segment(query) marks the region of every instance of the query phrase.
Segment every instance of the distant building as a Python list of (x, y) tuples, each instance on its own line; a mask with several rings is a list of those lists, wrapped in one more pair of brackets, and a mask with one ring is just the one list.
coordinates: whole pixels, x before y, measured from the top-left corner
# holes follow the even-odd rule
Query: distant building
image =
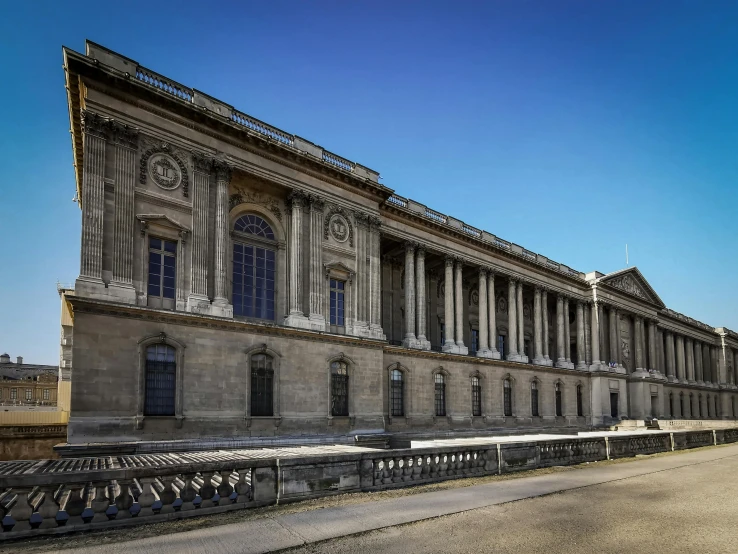
[(58, 396), (57, 385), (59, 377), (59, 368), (55, 366), (31, 364), (25, 364), (22, 357), (18, 356), (15, 362), (12, 362), (10, 356), (7, 353), (0, 355), (0, 405), (7, 406), (56, 406)]

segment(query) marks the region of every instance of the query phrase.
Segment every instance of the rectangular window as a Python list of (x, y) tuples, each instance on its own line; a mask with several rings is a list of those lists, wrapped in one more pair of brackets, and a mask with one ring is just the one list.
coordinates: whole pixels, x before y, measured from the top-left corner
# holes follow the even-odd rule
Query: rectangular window
[(239, 316), (270, 320), (275, 320), (275, 252), (271, 250), (239, 243), (233, 243), (233, 297), (234, 315)]
[(150, 237), (149, 242), (148, 281), (148, 306), (170, 309), (175, 309), (176, 271), (176, 260), (177, 242)]
[(610, 398), (611, 418), (619, 418), (619, 409), (618, 405), (619, 395), (615, 392), (610, 392)]
[(25, 392), (25, 400), (28, 401), (32, 400), (32, 393), (33, 393), (32, 389), (26, 389)]
[(503, 402), (504, 416), (508, 417), (512, 417), (512, 409), (511, 386), (507, 379), (504, 383), (504, 393)]
[(479, 331), (476, 329), (472, 329), (471, 332), (471, 349), (470, 353), (474, 353), (478, 351), (479, 347)]
[(16, 400), (17, 398), (17, 390), (16, 388), (12, 388), (10, 391), (10, 399), (12, 400)]
[(334, 279), (330, 279), (330, 323), (332, 332), (343, 332), (345, 324), (345, 283), (346, 282)]
[(440, 323), (440, 343), (442, 347), (445, 343), (445, 325), (444, 323)]
[(43, 392), (43, 400), (49, 400), (50, 398), (50, 390), (48, 389), (44, 389)]
[(390, 403), (391, 415), (400, 417), (404, 415), (404, 404), (403, 375), (401, 371), (397, 370), (392, 370), (390, 377)]
[(581, 417), (582, 415), (583, 417), (583, 408), (582, 389), (581, 385), (577, 387), (576, 391), (577, 397), (577, 416)]
[(539, 417), (538, 400), (538, 391), (536, 387), (531, 390), (531, 412), (533, 417)]
[(529, 361), (532, 361), (531, 348), (531, 343), (530, 339), (525, 339), (524, 342), (524, 355), (528, 357)]
[(651, 398), (651, 416), (655, 418), (658, 417), (658, 396), (656, 395), (652, 395)]
[(482, 415), (481, 402), (481, 388), (479, 378), (475, 377), (472, 380), (472, 416), (478, 417)]
[(563, 415), (562, 410), (562, 395), (561, 390), (556, 390), (555, 393), (555, 406), (556, 416), (560, 417)]
[(502, 359), (505, 359), (507, 353), (506, 336), (504, 335), (498, 335), (498, 346), (497, 348), (500, 354)]

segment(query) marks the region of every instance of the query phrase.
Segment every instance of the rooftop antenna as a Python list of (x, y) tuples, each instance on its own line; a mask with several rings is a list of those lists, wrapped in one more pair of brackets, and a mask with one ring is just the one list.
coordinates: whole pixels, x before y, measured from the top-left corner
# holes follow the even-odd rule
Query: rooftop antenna
[(626, 260), (626, 267), (629, 267), (629, 260), (628, 251), (628, 247), (627, 242), (625, 246)]

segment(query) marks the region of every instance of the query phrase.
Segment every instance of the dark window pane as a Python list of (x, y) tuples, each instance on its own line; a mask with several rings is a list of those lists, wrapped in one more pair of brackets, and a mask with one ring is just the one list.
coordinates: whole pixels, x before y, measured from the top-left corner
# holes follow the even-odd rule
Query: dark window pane
[(161, 248), (161, 240), (156, 238), (150, 238), (150, 248), (160, 250)]
[(165, 251), (175, 253), (176, 251), (176, 243), (174, 242), (168, 241), (164, 241), (164, 249)]

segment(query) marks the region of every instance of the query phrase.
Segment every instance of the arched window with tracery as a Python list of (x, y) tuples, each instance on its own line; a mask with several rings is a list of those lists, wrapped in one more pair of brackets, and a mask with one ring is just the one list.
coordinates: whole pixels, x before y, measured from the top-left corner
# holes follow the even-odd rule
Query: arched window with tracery
[(472, 406), (472, 415), (477, 417), (482, 415), (481, 388), (480, 379), (477, 375), (471, 377)]
[(234, 316), (271, 320), (275, 319), (276, 251), (277, 243), (272, 228), (263, 218), (254, 214), (247, 214), (238, 218), (234, 224), (232, 297)]
[(390, 374), (390, 412), (392, 416), (404, 417), (404, 376), (402, 371), (398, 369), (393, 369)]
[(342, 361), (335, 361), (330, 364), (331, 374), (331, 414), (334, 416), (349, 416), (349, 406), (348, 401), (349, 397), (348, 378), (348, 364)]
[(555, 383), (555, 404), (556, 416), (560, 417), (563, 415), (562, 400), (562, 392), (561, 388), (562, 388), (560, 383)]
[(446, 416), (445, 376), (439, 372), (434, 375), (435, 393), (435, 416)]
[(268, 417), (273, 416), (274, 367), (273, 358), (267, 354), (253, 354), (251, 357), (251, 416), (256, 417)]
[(505, 417), (512, 417), (512, 384), (510, 379), (506, 378), (503, 382), (503, 412)]
[(154, 344), (146, 347), (144, 416), (175, 416), (176, 381), (176, 352), (175, 348), (166, 344)]

